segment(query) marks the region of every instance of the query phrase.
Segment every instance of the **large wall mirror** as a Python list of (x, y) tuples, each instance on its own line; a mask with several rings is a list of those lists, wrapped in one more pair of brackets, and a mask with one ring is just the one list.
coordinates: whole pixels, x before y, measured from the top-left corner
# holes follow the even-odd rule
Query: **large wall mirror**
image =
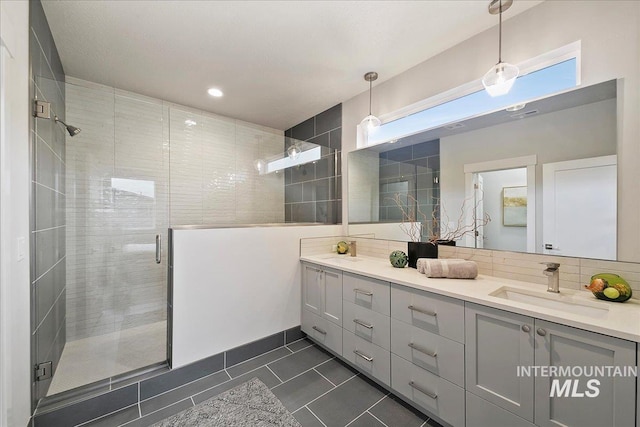
[[(455, 228), (460, 225), (478, 224), (473, 231), (455, 241), (458, 246), (615, 260), (617, 239), (617, 158), (616, 79), (595, 85), (573, 89), (520, 105), (421, 132), (396, 140), (349, 153), (349, 230), (351, 234), (370, 233), (379, 238), (410, 240), (399, 227), (404, 215), (400, 206), (420, 213), (415, 220), (431, 223), (424, 227), (422, 240), (427, 240), (435, 231)], [(492, 220), (485, 225), (481, 220), (487, 214)]]

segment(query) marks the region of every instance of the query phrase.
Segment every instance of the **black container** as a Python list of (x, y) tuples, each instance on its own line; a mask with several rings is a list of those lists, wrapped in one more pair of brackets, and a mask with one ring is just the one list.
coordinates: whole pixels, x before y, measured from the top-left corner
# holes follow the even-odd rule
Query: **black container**
[(438, 245), (434, 243), (430, 242), (408, 242), (408, 266), (412, 268), (416, 268), (417, 259), (422, 258), (438, 258)]

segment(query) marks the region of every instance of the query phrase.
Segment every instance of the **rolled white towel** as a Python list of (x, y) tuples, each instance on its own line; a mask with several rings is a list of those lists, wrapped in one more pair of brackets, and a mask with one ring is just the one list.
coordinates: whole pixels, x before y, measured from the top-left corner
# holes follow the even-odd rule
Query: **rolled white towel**
[(461, 259), (419, 259), (418, 262), (421, 267), (422, 271), (427, 277), (438, 278), (472, 279), (478, 276), (478, 269), (477, 264), (473, 261), (469, 261)]

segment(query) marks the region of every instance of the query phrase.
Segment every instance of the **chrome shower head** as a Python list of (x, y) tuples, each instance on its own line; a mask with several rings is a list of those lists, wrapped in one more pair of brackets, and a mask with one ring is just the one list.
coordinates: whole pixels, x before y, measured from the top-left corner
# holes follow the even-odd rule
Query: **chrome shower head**
[(53, 119), (57, 122), (59, 122), (63, 124), (67, 130), (70, 136), (72, 137), (80, 133), (81, 129), (71, 125), (68, 125), (57, 117), (56, 115)]

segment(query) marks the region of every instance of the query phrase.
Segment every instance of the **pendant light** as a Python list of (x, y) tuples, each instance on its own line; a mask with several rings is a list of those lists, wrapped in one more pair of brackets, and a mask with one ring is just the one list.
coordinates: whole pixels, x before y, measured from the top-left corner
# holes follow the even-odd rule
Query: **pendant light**
[(369, 81), (369, 115), (362, 120), (361, 125), (364, 128), (369, 132), (375, 129), (381, 125), (381, 121), (375, 116), (371, 114), (372, 96), (372, 82), (377, 80), (378, 76), (377, 72), (367, 72), (364, 76), (365, 81)]
[(501, 53), (502, 41), (502, 12), (508, 10), (514, 1), (512, 0), (492, 0), (488, 8), (490, 14), (494, 15), (499, 13), (499, 54), (498, 63), (489, 70), (482, 78), (482, 82), (489, 95), (493, 97), (504, 95), (508, 93), (512, 87), (519, 74), (519, 70), (517, 66), (507, 63), (502, 61)]

